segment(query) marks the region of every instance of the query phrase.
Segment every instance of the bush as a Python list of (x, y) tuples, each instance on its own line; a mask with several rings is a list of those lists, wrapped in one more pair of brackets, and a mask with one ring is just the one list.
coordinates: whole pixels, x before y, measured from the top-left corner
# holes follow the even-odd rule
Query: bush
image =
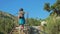
[(59, 19), (55, 19), (58, 17), (50, 16), (47, 20), (46, 18), (47, 24), (47, 28), (46, 26), (45, 31), (49, 34), (59, 34), (58, 28), (59, 30), (58, 26), (60, 25), (60, 17)]

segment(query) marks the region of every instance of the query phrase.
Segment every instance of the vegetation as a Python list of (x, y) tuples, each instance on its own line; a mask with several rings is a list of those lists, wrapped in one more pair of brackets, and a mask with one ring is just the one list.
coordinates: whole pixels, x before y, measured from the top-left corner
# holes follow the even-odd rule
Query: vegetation
[(28, 20), (28, 25), (33, 26), (39, 26), (41, 22), (40, 18), (38, 21), (38, 19), (30, 18)]
[(10, 33), (10, 32), (14, 26), (15, 24), (16, 26), (17, 22), (15, 18), (17, 18), (12, 15), (1, 11), (0, 12), (0, 34), (6, 34)]
[[(47, 12), (50, 12), (50, 16), (45, 19), (46, 23), (47, 21), (47, 26), (45, 26), (45, 32), (48, 34), (60, 34), (60, 0), (56, 0), (56, 2), (52, 5), (48, 4), (50, 3), (45, 3), (44, 8), (44, 10), (47, 10)], [(10, 33), (10, 32), (14, 26), (18, 25), (17, 18), (17, 17), (7, 13), (0, 11), (0, 34), (6, 34)], [(31, 26), (36, 26), (40, 25), (41, 21), (44, 21), (40, 19), (28, 18), (28, 22), (25, 24), (27, 24)], [(52, 11), (52, 12), (51, 13), (51, 11)]]
[(46, 25), (45, 30), (48, 34), (59, 34), (60, 31), (59, 31), (60, 19), (60, 18), (56, 19), (58, 18), (54, 16), (55, 17), (50, 16), (46, 19), (47, 23), (47, 27)]
[[(60, 0), (56, 0), (56, 4), (55, 2), (54, 4), (50, 6), (50, 3), (45, 3), (44, 8), (44, 10), (48, 10), (46, 11), (51, 12), (51, 15), (57, 14), (59, 17), (60, 13)], [(51, 11), (52, 9), (52, 13)]]
[[(50, 4), (49, 3), (45, 3), (44, 9), (48, 11), (49, 12), (51, 12), (49, 17), (46, 19), (47, 23), (47, 25), (45, 29), (47, 29), (45, 31), (49, 34), (60, 34), (60, 25), (59, 27), (60, 23), (60, 0), (57, 0), (54, 4), (50, 6)], [(52, 9), (52, 13), (51, 11)]]
[[(17, 25), (18, 25), (18, 23), (16, 19), (18, 18), (14, 16), (5, 12), (1, 11), (0, 12), (0, 34), (6, 34), (10, 33), (10, 32), (12, 29), (13, 28)], [(40, 20), (32, 18), (28, 18), (28, 23), (27, 24), (31, 26), (36, 26), (40, 25)]]

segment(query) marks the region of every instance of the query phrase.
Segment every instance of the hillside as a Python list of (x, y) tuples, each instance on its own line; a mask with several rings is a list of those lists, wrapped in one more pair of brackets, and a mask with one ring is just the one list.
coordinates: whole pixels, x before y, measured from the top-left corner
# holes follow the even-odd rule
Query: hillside
[(8, 34), (17, 23), (17, 20), (16, 19), (18, 18), (8, 13), (1, 11), (0, 12), (0, 34)]
[[(13, 28), (18, 25), (17, 18), (17, 17), (5, 12), (1, 11), (0, 12), (0, 34), (9, 34), (11, 32), (12, 28)], [(37, 20), (39, 19), (29, 18), (28, 19), (28, 23), (25, 24), (28, 24), (30, 26), (39, 26), (41, 22), (41, 19)], [(17, 33), (15, 31), (12, 33)], [(26, 20), (27, 22), (27, 19)]]

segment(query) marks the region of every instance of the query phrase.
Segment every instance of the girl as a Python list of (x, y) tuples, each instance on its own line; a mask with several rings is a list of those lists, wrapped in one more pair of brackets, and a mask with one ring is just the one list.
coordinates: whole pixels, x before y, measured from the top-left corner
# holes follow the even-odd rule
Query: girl
[(24, 15), (25, 14), (23, 10), (23, 8), (22, 8), (18, 11), (20, 11), (18, 17), (18, 19), (21, 30), (24, 29), (25, 20)]

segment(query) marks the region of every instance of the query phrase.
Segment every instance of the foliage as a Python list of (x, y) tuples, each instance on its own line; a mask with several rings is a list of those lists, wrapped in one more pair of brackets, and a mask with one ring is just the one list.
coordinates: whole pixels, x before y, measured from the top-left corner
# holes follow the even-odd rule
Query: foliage
[[(48, 3), (45, 4), (44, 9), (48, 11), (49, 12), (51, 12), (49, 17), (46, 19), (47, 23), (47, 25), (45, 29), (45, 31), (49, 34), (60, 34), (59, 28), (60, 26), (59, 27), (60, 23), (60, 0), (56, 0), (56, 1), (53, 5), (49, 5)], [(51, 11), (52, 9), (52, 13)], [(49, 9), (48, 10), (48, 8), (49, 8)], [(59, 18), (58, 19), (58, 17), (59, 17)]]
[(36, 26), (40, 25), (41, 21), (37, 19), (32, 18), (28, 18), (28, 25), (32, 26)]
[[(18, 25), (17, 22), (17, 17), (14, 16), (8, 13), (7, 13), (0, 11), (0, 34), (2, 33), (3, 34), (9, 34), (12, 29), (13, 27), (14, 29), (14, 26)], [(31, 26), (36, 26), (40, 25), (40, 20), (32, 18), (28, 18), (28, 23), (27, 24)]]
[[(14, 26), (14, 24), (16, 24), (17, 21), (13, 18), (15, 18), (13, 15), (0, 11), (0, 33), (6, 34), (10, 33), (10, 32)], [(14, 23), (14, 22), (15, 22), (16, 23)]]
[(45, 31), (49, 34), (59, 34), (59, 31), (60, 33), (58, 26), (59, 28), (60, 22), (60, 18), (56, 19), (58, 18), (55, 16), (50, 16), (45, 20), (47, 21), (47, 25), (45, 29)]
[[(48, 10), (46, 11), (51, 12), (51, 15), (56, 13), (58, 17), (59, 14), (60, 16), (60, 0), (57, 0), (55, 4), (54, 2), (54, 4), (50, 6), (50, 4), (49, 3), (45, 3), (44, 8), (44, 10)], [(52, 13), (51, 11), (52, 9)]]

